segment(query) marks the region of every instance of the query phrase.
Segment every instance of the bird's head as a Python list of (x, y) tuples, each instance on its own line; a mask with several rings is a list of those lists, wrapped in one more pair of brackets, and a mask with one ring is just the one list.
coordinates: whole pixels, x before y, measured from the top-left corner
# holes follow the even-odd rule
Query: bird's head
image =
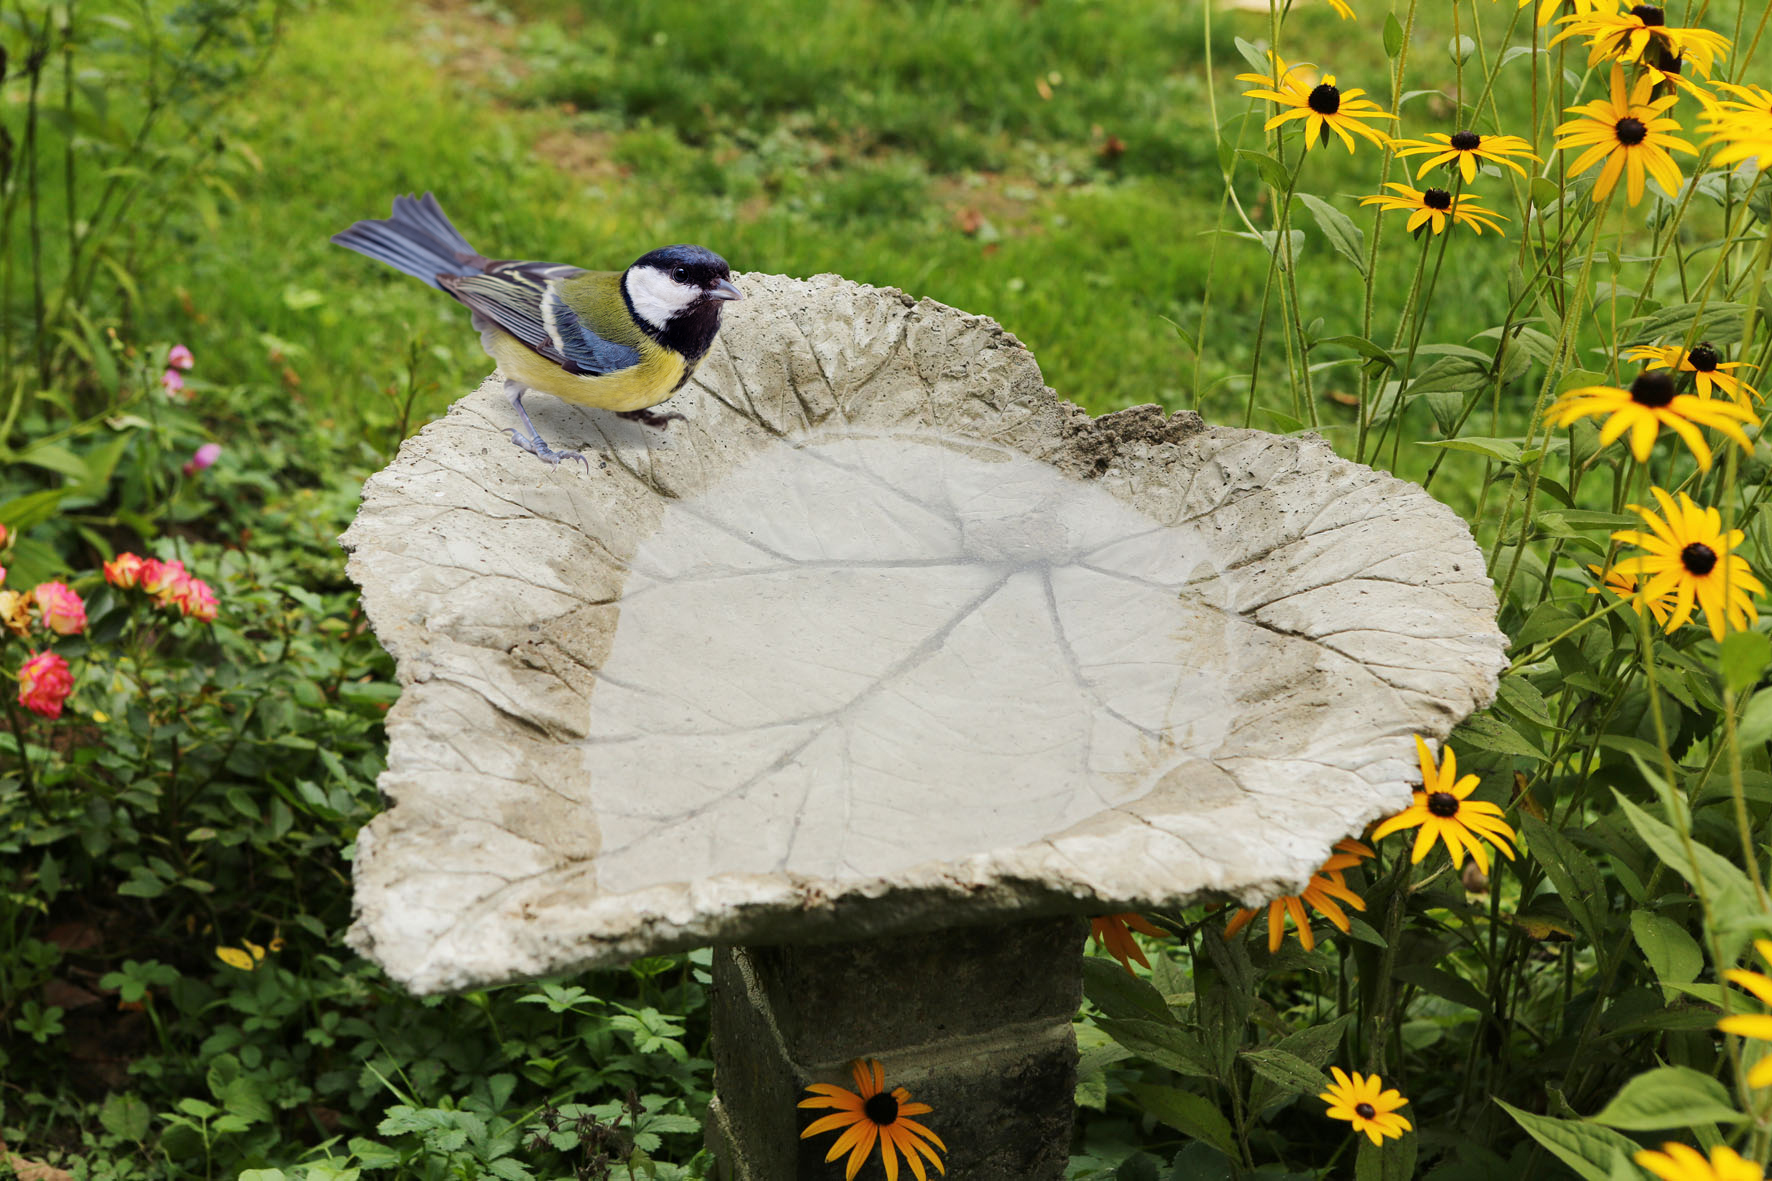
[(673, 322), (688, 317), (710, 317), (716, 324), (722, 302), (744, 298), (730, 279), (730, 268), (724, 259), (703, 247), (694, 245), (673, 245), (651, 251), (633, 263), (622, 276), (623, 289), (637, 317), (656, 333), (668, 332)]

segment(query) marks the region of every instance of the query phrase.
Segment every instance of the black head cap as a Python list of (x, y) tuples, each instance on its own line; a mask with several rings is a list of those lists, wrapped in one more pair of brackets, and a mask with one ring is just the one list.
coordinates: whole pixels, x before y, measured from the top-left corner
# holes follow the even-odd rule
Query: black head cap
[(712, 289), (722, 280), (730, 281), (730, 267), (723, 258), (702, 246), (687, 244), (678, 244), (655, 249), (635, 261), (634, 267), (649, 267), (663, 272), (677, 282), (694, 284), (705, 289)]

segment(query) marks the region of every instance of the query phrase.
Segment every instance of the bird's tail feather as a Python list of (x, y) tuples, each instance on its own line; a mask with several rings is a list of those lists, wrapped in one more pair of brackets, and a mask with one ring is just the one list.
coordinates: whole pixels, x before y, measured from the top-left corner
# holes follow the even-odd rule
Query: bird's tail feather
[(362, 220), (332, 237), (330, 241), (385, 263), (436, 288), (440, 275), (468, 275), (481, 273), (489, 261), (476, 252), (451, 223), (429, 191), (422, 198), (395, 196), (391, 217), (384, 220)]

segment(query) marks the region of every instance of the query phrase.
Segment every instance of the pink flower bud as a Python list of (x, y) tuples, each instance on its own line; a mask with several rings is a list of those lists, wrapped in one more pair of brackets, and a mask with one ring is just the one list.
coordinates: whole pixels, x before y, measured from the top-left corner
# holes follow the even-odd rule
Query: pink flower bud
[(21, 667), (18, 676), (19, 685), (18, 702), (33, 712), (50, 719), (59, 718), (65, 701), (73, 689), (73, 679), (66, 660), (58, 654), (51, 652), (33, 654)]
[(167, 606), (173, 604), (176, 587), (190, 578), (182, 562), (177, 560), (166, 562), (150, 558), (144, 562), (140, 573), (139, 584), (142, 589), (154, 597), (158, 605)]
[(104, 576), (109, 585), (122, 589), (138, 587), (146, 561), (134, 553), (124, 552), (111, 561), (103, 564)]
[(185, 381), (180, 371), (174, 368), (169, 368), (162, 374), (161, 383), (168, 396), (177, 398), (185, 389)]
[(169, 351), (167, 362), (173, 369), (188, 371), (194, 366), (194, 357), (190, 350), (183, 344), (175, 344)]
[(183, 473), (187, 476), (206, 469), (213, 465), (220, 456), (222, 449), (220, 444), (211, 442), (201, 445), (183, 466)]
[(44, 626), (57, 634), (65, 636), (77, 634), (85, 629), (87, 622), (84, 604), (79, 595), (62, 582), (49, 582), (38, 585), (31, 594), (40, 611)]
[(0, 524), (0, 548), (6, 545), (9, 535), (8, 531), (4, 524)]

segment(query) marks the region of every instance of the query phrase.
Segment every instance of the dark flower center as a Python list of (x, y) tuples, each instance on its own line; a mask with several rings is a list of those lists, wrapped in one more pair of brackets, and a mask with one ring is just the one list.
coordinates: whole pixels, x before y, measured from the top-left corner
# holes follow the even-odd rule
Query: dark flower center
[(1633, 402), (1653, 409), (1668, 406), (1676, 395), (1676, 387), (1672, 376), (1664, 371), (1654, 370), (1642, 373), (1631, 383), (1630, 392)]
[(1426, 207), (1443, 212), (1451, 207), (1452, 201), (1450, 193), (1445, 190), (1437, 188), (1427, 188), (1422, 195), (1422, 202)]
[(880, 1092), (867, 1099), (863, 1106), (863, 1111), (867, 1118), (877, 1126), (886, 1127), (896, 1122), (899, 1111), (899, 1104), (891, 1094)]
[(1720, 355), (1713, 345), (1708, 342), (1701, 342), (1688, 353), (1688, 360), (1694, 369), (1701, 372), (1712, 372), (1716, 370), (1720, 360)]
[(1615, 137), (1618, 143), (1627, 147), (1641, 144), (1646, 138), (1648, 129), (1644, 123), (1633, 117), (1627, 116), (1618, 120), (1615, 125)]
[(1636, 5), (1631, 8), (1631, 15), (1636, 16), (1645, 26), (1660, 27), (1665, 25), (1665, 18), (1663, 8), (1652, 5)]
[(1355, 1114), (1363, 1119), (1370, 1120), (1375, 1117), (1376, 1111), (1371, 1103), (1361, 1102), (1354, 1107)]
[(1684, 568), (1694, 576), (1701, 577), (1709, 574), (1717, 565), (1718, 556), (1710, 546), (1695, 542), (1684, 547), (1679, 557)]
[(1456, 816), (1459, 810), (1459, 799), (1450, 792), (1442, 791), (1436, 791), (1427, 796), (1427, 809), (1433, 815), (1442, 819), (1448, 819)]
[(1337, 114), (1340, 108), (1341, 94), (1338, 88), (1327, 83), (1322, 83), (1315, 87), (1308, 96), (1307, 103), (1310, 109), (1317, 114), (1326, 116)]
[(1481, 144), (1481, 135), (1472, 131), (1464, 130), (1454, 133), (1450, 138), (1450, 143), (1453, 148), (1462, 151), (1473, 151)]

